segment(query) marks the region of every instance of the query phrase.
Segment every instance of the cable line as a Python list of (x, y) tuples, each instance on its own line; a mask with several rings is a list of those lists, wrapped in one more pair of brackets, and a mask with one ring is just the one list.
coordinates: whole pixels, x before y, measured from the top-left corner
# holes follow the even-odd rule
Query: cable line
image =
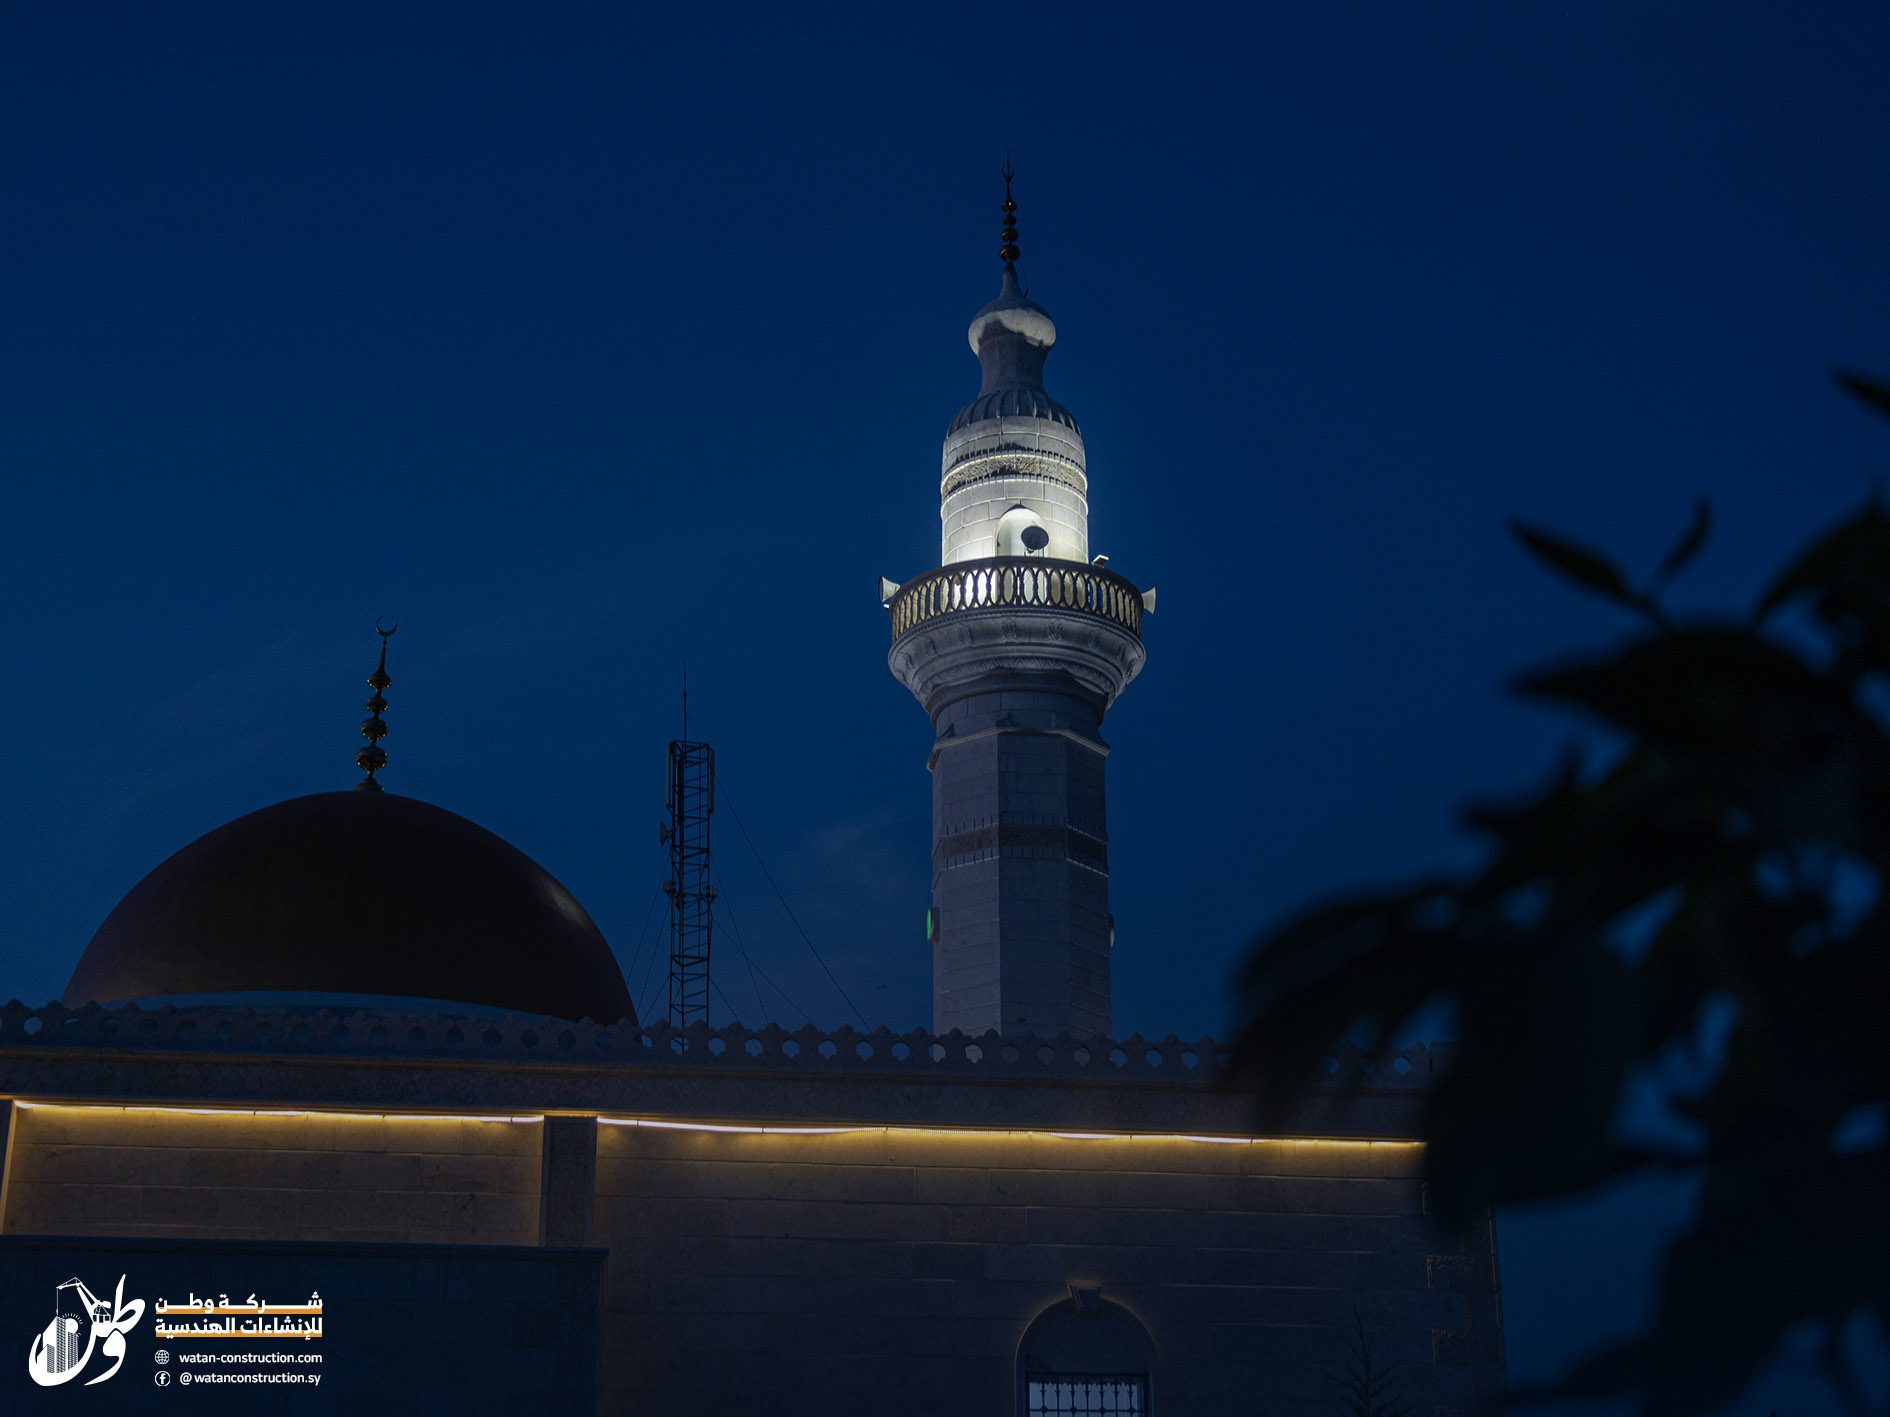
[[(732, 925), (732, 920), (724, 920), (731, 928), (731, 939), (752, 971), (758, 974), (760, 979), (771, 987), (793, 1011), (801, 1014), (805, 1022), (812, 1024), (812, 1014), (787, 995), (782, 986), (753, 961)], [(764, 996), (762, 1003), (764, 1019), (770, 1019)]]
[(723, 1003), (728, 1010), (731, 1018), (734, 1022), (743, 1028), (747, 1027), (732, 1002), (711, 976), (708, 981), (713, 992)]
[(871, 1031), (865, 1018), (828, 966), (806, 931), (801, 925), (765, 864), (753, 840), (728, 794), (725, 781), (718, 784), (723, 799), (771, 888), (806, 945), (864, 1030)]
[(732, 916), (732, 906), (727, 899), (725, 887), (721, 881), (718, 873), (716, 877), (717, 903), (722, 905), (725, 917), (725, 923), (745, 962), (763, 1022), (768, 1022), (769, 1011), (756, 979), (754, 967), (741, 943), (739, 930), (735, 926)]
[(626, 980), (635, 976), (638, 962), (642, 957), (645, 942), (656, 902), (661, 893), (660, 884), (653, 890), (640, 933), (638, 943), (629, 968), (626, 972)]
[(648, 991), (652, 984), (655, 968), (659, 960), (665, 959), (666, 952), (662, 947), (651, 949), (648, 962), (645, 966), (644, 977), (640, 983), (638, 997), (649, 998)]

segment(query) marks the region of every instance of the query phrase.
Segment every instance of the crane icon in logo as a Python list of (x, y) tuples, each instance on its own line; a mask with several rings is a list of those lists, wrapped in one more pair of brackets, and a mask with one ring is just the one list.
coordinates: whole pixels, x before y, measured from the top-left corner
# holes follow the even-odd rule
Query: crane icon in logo
[(108, 1369), (87, 1381), (87, 1386), (102, 1382), (114, 1375), (123, 1362), (126, 1350), (125, 1335), (143, 1316), (144, 1300), (124, 1300), (125, 1276), (121, 1275), (111, 1303), (98, 1299), (80, 1279), (73, 1277), (56, 1287), (54, 1316), (29, 1349), (28, 1370), (35, 1384), (54, 1387), (72, 1380), (88, 1367), (96, 1347), (113, 1362)]

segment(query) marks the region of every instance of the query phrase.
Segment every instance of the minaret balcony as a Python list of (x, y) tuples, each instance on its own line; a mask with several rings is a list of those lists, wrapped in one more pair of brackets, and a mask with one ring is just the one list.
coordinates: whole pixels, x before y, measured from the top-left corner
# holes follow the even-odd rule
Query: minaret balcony
[(1124, 577), (1097, 565), (1035, 557), (996, 557), (958, 562), (927, 573), (901, 586), (887, 603), (894, 639), (946, 617), (1012, 609), (1045, 609), (1098, 617), (1140, 639), (1144, 594)]
[(1101, 713), (1141, 669), (1145, 655), (1141, 632), (1145, 594), (1123, 576), (1096, 565), (1034, 556), (1008, 556), (961, 561), (933, 570), (898, 588), (887, 602), (893, 634), (888, 666), (933, 716), (958, 696), (1052, 675), (1057, 683), (1074, 683)]

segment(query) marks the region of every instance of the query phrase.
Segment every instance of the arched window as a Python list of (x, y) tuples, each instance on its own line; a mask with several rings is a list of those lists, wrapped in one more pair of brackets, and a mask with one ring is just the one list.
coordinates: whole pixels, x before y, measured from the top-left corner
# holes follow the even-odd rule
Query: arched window
[(1124, 1308), (1101, 1297), (1100, 1289), (1071, 1287), (1070, 1297), (1039, 1314), (1027, 1328), (1017, 1351), (1017, 1417), (1048, 1417), (1052, 1414), (1118, 1414), (1145, 1417), (1151, 1412), (1156, 1370), (1154, 1345), (1144, 1326)]

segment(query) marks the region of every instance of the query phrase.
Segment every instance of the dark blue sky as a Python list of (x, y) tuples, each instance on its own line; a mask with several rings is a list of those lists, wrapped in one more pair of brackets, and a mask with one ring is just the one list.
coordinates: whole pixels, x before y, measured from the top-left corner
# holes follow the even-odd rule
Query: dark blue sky
[[(660, 764), (684, 658), (726, 790), (801, 919), (871, 1023), (927, 1022), (928, 724), (883, 665), (888, 633), (872, 587), (936, 564), (938, 439), (977, 381), (963, 327), (997, 286), (997, 166), (1015, 155), (1026, 278), (1061, 330), (1048, 382), (1082, 420), (1091, 455), (1093, 547), (1160, 597), (1147, 670), (1109, 717), (1117, 1025), (1155, 1035), (1226, 1031), (1229, 975), (1256, 928), (1315, 895), (1466, 859), (1454, 805), (1531, 781), (1570, 733), (1566, 722), (1506, 700), (1505, 676), (1625, 628), (1525, 564), (1502, 528), (1517, 513), (1652, 563), (1705, 493), (1719, 526), (1680, 603), (1742, 601), (1784, 554), (1882, 477), (1890, 443), (1828, 385), (1834, 362), (1890, 372), (1890, 8), (1749, 6), (867, 7), (13, 5), (0, 11), (0, 448), (9, 810), (0, 816), (0, 994), (49, 999), (115, 899), (170, 850), (246, 809), (348, 782), (375, 614), (397, 613), (387, 782), (496, 829), (560, 875), (631, 964), (659, 870)], [(717, 821), (725, 896), (782, 1022), (848, 1020), (725, 816)], [(1559, 1302), (1510, 1266), (1512, 1342)], [(755, 993), (725, 950), (722, 986), (752, 1020)]]

